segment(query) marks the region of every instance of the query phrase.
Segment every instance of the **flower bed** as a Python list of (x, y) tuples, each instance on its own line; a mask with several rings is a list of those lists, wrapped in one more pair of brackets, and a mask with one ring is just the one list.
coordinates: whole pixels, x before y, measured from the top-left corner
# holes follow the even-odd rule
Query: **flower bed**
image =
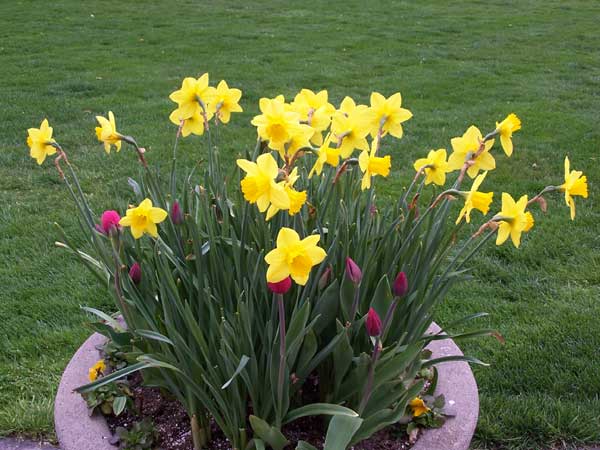
[[(101, 356), (98, 349), (107, 339), (96, 332), (85, 341), (72, 358), (62, 376), (55, 402), (55, 429), (62, 450), (114, 450), (115, 446), (110, 444), (111, 434), (105, 419), (100, 413), (89, 417), (86, 401), (73, 390), (87, 381), (87, 371)], [(477, 385), (467, 362), (454, 361), (440, 364), (438, 368), (439, 377), (435, 395), (444, 394), (446, 401), (455, 414), (441, 428), (424, 430), (411, 450), (462, 450), (467, 449), (475, 430), (479, 408)], [(433, 341), (428, 347), (434, 358), (463, 355), (452, 339)], [(433, 323), (428, 332), (436, 333), (439, 331), (439, 327)]]
[[(521, 120), (512, 112), (485, 135), (475, 125), (451, 140), (452, 154), (441, 147), (414, 161), (412, 180), (397, 198), (380, 200), (374, 187), (391, 174), (391, 138), (401, 139), (412, 113), (404, 107), (399, 91), (387, 97), (374, 91), (367, 106), (345, 97), (337, 108), (328, 101), (328, 92), (303, 89), (288, 103), (283, 96), (259, 99), (260, 113), (252, 119), (258, 138), (253, 151), (245, 147), (231, 174), (220, 165), (219, 133), (240, 107), (241, 91), (222, 81), (212, 88), (207, 73), (197, 79), (188, 77), (169, 98), (178, 105), (169, 118), (178, 127), (168, 178), (150, 166), (148, 152), (131, 136), (119, 132), (114, 113), (97, 117), (96, 135), (108, 154), (126, 144), (141, 162), (139, 178), (127, 180), (133, 191), (128, 202), (98, 215), (93, 210), (64, 149), (55, 140), (47, 120), (27, 131), (31, 155), (41, 165), (47, 156), (56, 154), (55, 167), (77, 205), (90, 252), (77, 248), (64, 232), (58, 245), (72, 252), (112, 293), (126, 328), (105, 312), (85, 308), (99, 319), (91, 326), (108, 337), (118, 357), (94, 363), (89, 369), (89, 383), (76, 389), (88, 398), (88, 406), (120, 414), (130, 399), (122, 379), (135, 371), (144, 371), (144, 381), (167, 390), (186, 410), (195, 449), (210, 448), (214, 423), (235, 449), (282, 450), (291, 444), (284, 432), (295, 421), (327, 416), (323, 447), (327, 450), (344, 450), (397, 423), (405, 423), (411, 437), (422, 427), (439, 427), (444, 421), (443, 401), (429, 396), (425, 386), (435, 381), (434, 365), (450, 361), (481, 362), (465, 355), (431, 358), (425, 347), (438, 339), (501, 335), (492, 329), (465, 330), (465, 325), (483, 314), (467, 316), (433, 335), (427, 335), (436, 307), (456, 283), (467, 279), (471, 257), (493, 236), (499, 246), (510, 240), (517, 249), (535, 224), (533, 206), (546, 210), (545, 194), (560, 191), (575, 218), (575, 196), (587, 197), (587, 178), (565, 158), (564, 184), (546, 187), (532, 198), (502, 193), (499, 211), (472, 231), (465, 225), (491, 210), (495, 193), (479, 191), (489, 172), (496, 167), (495, 142), (509, 158), (513, 152), (513, 134), (521, 129)], [(191, 135), (206, 135), (207, 159), (182, 173), (177, 160), (177, 142)], [(313, 397), (305, 395), (307, 383), (316, 379), (320, 387)], [(313, 450), (311, 443), (300, 440), (296, 450)], [(453, 203), (458, 198), (463, 208), (456, 214)], [(474, 179), (467, 191), (463, 186), (466, 177)], [(151, 444), (143, 437), (142, 449)]]

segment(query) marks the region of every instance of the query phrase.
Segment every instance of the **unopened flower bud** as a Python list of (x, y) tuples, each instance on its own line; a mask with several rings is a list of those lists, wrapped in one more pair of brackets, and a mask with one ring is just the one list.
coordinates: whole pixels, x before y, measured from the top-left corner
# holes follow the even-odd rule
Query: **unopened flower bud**
[(269, 290), (274, 293), (283, 295), (283, 294), (287, 293), (292, 286), (292, 281), (290, 277), (288, 276), (282, 280), (274, 283), (268, 282), (267, 283)]
[(137, 285), (141, 282), (142, 274), (141, 268), (139, 264), (140, 263), (135, 262), (131, 267), (129, 271), (129, 275), (132, 281)]
[(321, 276), (318, 283), (318, 286), (321, 290), (328, 286), (331, 280), (332, 276), (332, 268), (330, 264), (325, 270)]
[(121, 218), (117, 212), (113, 210), (104, 211), (101, 217), (101, 222), (100, 229), (104, 234), (109, 235), (112, 230), (118, 230), (120, 226), (119, 222)]
[(348, 277), (354, 284), (358, 285), (362, 278), (362, 272), (359, 266), (348, 256), (346, 259), (346, 273)]
[(395, 279), (392, 287), (392, 291), (395, 297), (403, 297), (407, 294), (408, 290), (408, 284), (406, 275), (403, 271), (399, 272)]
[(180, 204), (176, 199), (171, 206), (170, 216), (172, 221), (175, 225), (180, 225), (183, 221), (183, 215)]
[(382, 330), (382, 323), (380, 318), (376, 311), (371, 307), (368, 312), (365, 324), (366, 330), (369, 336), (376, 337), (380, 335)]

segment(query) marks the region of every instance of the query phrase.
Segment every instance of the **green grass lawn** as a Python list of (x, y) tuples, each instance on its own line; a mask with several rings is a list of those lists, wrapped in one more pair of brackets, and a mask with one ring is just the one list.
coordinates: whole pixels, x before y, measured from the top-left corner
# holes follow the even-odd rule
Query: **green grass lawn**
[[(546, 185), (561, 183), (563, 156), (568, 153), (574, 167), (586, 171), (590, 182), (590, 199), (577, 199), (578, 219), (572, 224), (560, 195), (550, 200), (547, 216), (534, 209), (536, 225), (519, 248), (490, 246), (474, 261), (476, 280), (454, 290), (439, 313), (439, 323), (482, 310), (492, 314), (480, 323), (497, 328), (507, 340), (504, 346), (492, 339), (464, 342), (465, 351), (492, 364), (490, 368), (475, 368), (481, 396), (481, 414), (473, 448), (541, 449), (556, 445), (600, 442), (600, 236), (597, 180), (600, 154), (600, 35), (597, 30), (600, 5), (597, 1), (347, 2), (241, 2), (236, 7), (227, 2), (86, 2), (64, 0), (43, 6), (35, 1), (1, 2), (0, 11), (0, 256), (0, 436), (14, 434), (53, 436), (52, 405), (59, 378), (70, 357), (89, 332), (80, 304), (111, 310), (112, 301), (79, 264), (53, 245), (58, 236), (52, 223), (59, 221), (70, 234), (77, 233), (76, 211), (50, 162), (39, 168), (29, 156), (25, 143), (26, 130), (48, 117), (57, 137), (80, 173), (84, 188), (99, 212), (113, 205), (129, 192), (126, 176), (138, 174), (136, 158), (129, 150), (107, 156), (93, 135), (94, 115), (113, 109), (120, 129), (148, 148), (148, 159), (159, 166), (168, 164), (175, 131), (167, 118), (173, 104), (167, 98), (183, 77), (210, 71), (213, 83), (222, 78), (243, 90), (244, 114), (235, 116), (224, 135), (223, 152), (227, 163), (253, 145), (255, 133), (248, 120), (258, 112), (258, 98), (283, 93), (288, 99), (301, 88), (327, 89), (336, 104), (347, 94), (364, 103), (373, 89), (388, 95), (399, 90), (414, 117), (405, 127), (405, 138), (392, 148), (393, 175), (377, 185), (393, 196), (413, 175), (411, 162), (431, 148), (450, 147), (449, 139), (462, 134), (471, 123), (486, 131), (511, 111), (523, 118), (523, 129), (515, 137), (515, 153), (510, 160), (497, 152), (498, 169), (485, 180), (491, 190), (533, 195)], [(181, 142), (180, 152), (190, 164), (201, 157), (204, 146), (198, 137)], [(492, 211), (500, 207), (498, 193)]]

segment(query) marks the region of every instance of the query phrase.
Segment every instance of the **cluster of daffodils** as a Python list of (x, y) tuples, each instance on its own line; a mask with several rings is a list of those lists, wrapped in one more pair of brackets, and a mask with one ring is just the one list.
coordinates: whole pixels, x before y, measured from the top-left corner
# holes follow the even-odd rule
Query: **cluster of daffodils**
[[(388, 177), (391, 167), (391, 155), (379, 156), (382, 141), (388, 135), (398, 138), (403, 136), (403, 123), (412, 118), (412, 112), (402, 107), (402, 94), (396, 93), (387, 98), (374, 91), (370, 97), (370, 105), (357, 104), (351, 97), (345, 97), (337, 108), (329, 102), (327, 90), (316, 92), (303, 88), (289, 104), (281, 94), (273, 98), (261, 98), (259, 103), (260, 113), (250, 121), (256, 127), (258, 136), (272, 152), (263, 153), (254, 161), (239, 158), (236, 164), (246, 173), (240, 185), (245, 199), (266, 214), (266, 221), (282, 210), (292, 216), (299, 213), (308, 201), (307, 192), (296, 187), (300, 177), (298, 163), (304, 157), (310, 158), (308, 178), (322, 175), (325, 166), (330, 166), (339, 173), (350, 165), (357, 165), (362, 173), (361, 190), (371, 189), (374, 176)], [(426, 157), (414, 161), (415, 179), (423, 175), (425, 185), (445, 186), (448, 172), (460, 171), (457, 183), (438, 197), (457, 195), (465, 200), (456, 222), (470, 222), (472, 209), (488, 214), (494, 193), (478, 191), (487, 174), (497, 166), (492, 151), (497, 136), (506, 155), (510, 157), (513, 152), (512, 135), (521, 128), (521, 120), (514, 114), (510, 114), (484, 137), (477, 126), (470, 126), (462, 136), (451, 139), (452, 152), (449, 156), (445, 148), (429, 151)], [(218, 123), (228, 123), (232, 113), (242, 111), (239, 101), (243, 92), (231, 87), (223, 80), (215, 87), (209, 86), (209, 75), (205, 73), (198, 78), (185, 77), (180, 88), (169, 96), (178, 105), (169, 117), (183, 136), (203, 134), (212, 118)], [(571, 170), (568, 156), (565, 160), (564, 184), (557, 186), (550, 186), (531, 200), (525, 195), (516, 200), (508, 193), (503, 193), (501, 210), (485, 226), (498, 228), (497, 245), (502, 244), (510, 237), (515, 247), (519, 246), (522, 233), (530, 230), (535, 222), (528, 208), (533, 202), (541, 201), (541, 195), (554, 190), (563, 191), (572, 219), (576, 218), (574, 196), (588, 197), (587, 180), (581, 171)], [(167, 211), (153, 206), (150, 199), (145, 199), (139, 206), (131, 207), (118, 224), (130, 228), (135, 239), (145, 235), (158, 236), (157, 225), (167, 217)], [(58, 158), (66, 159), (64, 152), (52, 136), (53, 130), (45, 118), (39, 128), (29, 128), (27, 140), (31, 156), (41, 165), (48, 156), (60, 153)], [(144, 149), (139, 147), (131, 137), (118, 133), (114, 113), (110, 110), (107, 117), (97, 116), (96, 136), (108, 154), (113, 146), (119, 151), (122, 141), (132, 144), (143, 159)], [(269, 282), (277, 282), (298, 270), (282, 270), (279, 262), (268, 276)], [(458, 189), (465, 174), (475, 180), (467, 192)], [(288, 267), (296, 267), (290, 261)]]
[[(302, 89), (291, 103), (286, 103), (283, 94), (271, 99), (262, 97), (259, 104), (261, 114), (254, 117), (251, 123), (257, 127), (258, 136), (276, 155), (269, 153), (259, 156), (255, 162), (239, 159), (236, 164), (247, 173), (241, 184), (242, 191), (247, 201), (257, 206), (261, 212), (266, 212), (267, 221), (282, 209), (293, 215), (297, 214), (307, 201), (306, 191), (296, 189), (295, 184), (299, 179), (296, 164), (307, 152), (317, 157), (312, 163), (308, 178), (322, 174), (325, 164), (337, 168), (356, 162), (363, 174), (361, 185), (362, 190), (371, 188), (371, 178), (378, 175), (385, 177), (389, 176), (391, 165), (391, 155), (377, 156), (381, 141), (387, 134), (401, 139), (403, 132), (402, 124), (412, 117), (412, 113), (401, 106), (402, 100), (399, 92), (387, 98), (376, 92), (372, 93), (369, 105), (358, 105), (351, 97), (345, 97), (337, 109), (328, 101), (328, 93), (325, 89), (316, 93), (308, 89)], [(357, 151), (361, 152), (356, 160), (352, 155)], [(277, 155), (282, 164), (278, 164)]]

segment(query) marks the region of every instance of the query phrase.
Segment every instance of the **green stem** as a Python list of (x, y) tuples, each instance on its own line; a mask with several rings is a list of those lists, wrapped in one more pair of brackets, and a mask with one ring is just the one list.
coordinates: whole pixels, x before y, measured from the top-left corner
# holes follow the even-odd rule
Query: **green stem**
[(286, 359), (286, 341), (285, 318), (285, 311), (283, 299), (283, 294), (274, 294), (276, 300), (278, 305), (279, 319), (280, 349), (280, 355), (277, 392), (278, 411), (277, 420), (277, 426), (280, 427), (281, 425), (283, 415), (283, 394)]

